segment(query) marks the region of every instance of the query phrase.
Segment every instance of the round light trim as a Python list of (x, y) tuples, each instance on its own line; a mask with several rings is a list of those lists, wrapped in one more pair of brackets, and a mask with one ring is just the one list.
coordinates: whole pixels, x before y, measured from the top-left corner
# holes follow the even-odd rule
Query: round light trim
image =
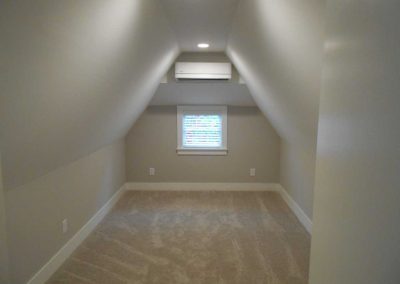
[(205, 48), (209, 48), (210, 45), (207, 43), (199, 43), (197, 46), (200, 48), (205, 49)]

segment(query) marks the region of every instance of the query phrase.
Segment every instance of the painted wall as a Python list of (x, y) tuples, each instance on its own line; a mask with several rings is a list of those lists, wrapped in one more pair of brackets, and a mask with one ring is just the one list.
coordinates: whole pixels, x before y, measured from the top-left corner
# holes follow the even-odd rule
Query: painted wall
[(310, 218), (312, 214), (318, 116), (322, 56), (324, 1), (318, 0), (302, 0), (298, 1), (284, 0), (279, 1), (267, 0), (246, 0), (239, 3), (227, 48), (227, 54), (230, 58), (244, 79), (255, 101), (277, 131), (282, 139), (280, 169), (280, 182)]
[[(100, 209), (125, 182), (125, 144), (122, 139), (92, 154), (73, 162), (16, 189), (6, 192), (8, 233), (10, 260), (11, 283), (25, 283)], [(62, 233), (62, 221), (68, 217), (69, 230), (66, 234)]]
[(6, 216), (4, 190), (2, 180), (2, 178), (1, 153), (0, 156), (0, 283), (7, 284), (9, 279), (8, 276), (8, 252), (6, 224)]
[(393, 284), (400, 283), (400, 126), (400, 79), (400, 31), (399, 27), (400, 11), (400, 2), (388, 0), (377, 1), (347, 0), (328, 1), (327, 10), (327, 37), (325, 43), (325, 55), (323, 73), (318, 142), (315, 199), (314, 207), (315, 213), (311, 257), (310, 284), (353, 284), (378, 283)]
[(0, 8), (1, 67), (0, 86), (0, 145), (3, 157), (3, 167), (4, 187), (8, 190), (18, 187), (79, 158), (83, 157), (125, 136), (135, 120), (146, 107), (164, 75), (177, 55), (178, 49), (174, 35), (158, 0), (123, 0), (31, 1), (17, 0), (13, 1), (1, 1)]
[[(155, 106), (148, 108), (131, 129), (126, 139), (127, 155), (126, 163), (128, 181), (135, 182), (277, 182), (279, 177), (279, 161), (280, 139), (270, 124), (256, 107), (228, 107), (228, 148), (229, 152), (227, 156), (180, 156), (176, 154), (177, 142), (177, 127), (176, 106)], [(149, 167), (153, 167), (157, 170), (155, 176), (148, 176)], [(249, 168), (256, 168), (256, 177), (249, 177)]]

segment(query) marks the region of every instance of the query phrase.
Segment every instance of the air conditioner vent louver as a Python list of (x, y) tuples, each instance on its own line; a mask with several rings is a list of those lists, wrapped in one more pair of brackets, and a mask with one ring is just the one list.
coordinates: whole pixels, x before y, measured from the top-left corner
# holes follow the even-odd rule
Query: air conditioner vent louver
[(175, 65), (175, 78), (178, 80), (230, 80), (232, 75), (232, 70), (231, 63), (220, 63), (198, 62), (177, 62)]

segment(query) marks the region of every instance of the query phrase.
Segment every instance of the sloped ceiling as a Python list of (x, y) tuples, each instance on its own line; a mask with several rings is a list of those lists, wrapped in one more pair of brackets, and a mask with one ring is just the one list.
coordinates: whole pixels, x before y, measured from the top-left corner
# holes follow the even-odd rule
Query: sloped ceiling
[(179, 52), (175, 37), (158, 1), (152, 0), (87, 0), (83, 1), (2, 1), (0, 10), (1, 66), (0, 87), (0, 148), (2, 152), (4, 183), (6, 189), (14, 188), (67, 163), (92, 152), (124, 136), (134, 121), (146, 107), (162, 78)]
[(312, 191), (314, 179), (315, 155), (322, 48), (323, 12), (323, 1), (315, 0), (290, 1), (254, 0), (243, 1), (231, 0), (200, 1), (176, 0), (141, 0), (31, 1), (2, 1), (0, 12), (1, 59), (0, 95), (0, 147), (2, 154), (5, 189), (12, 189), (65, 164), (92, 152), (124, 136), (135, 120), (149, 103), (161, 80), (179, 53), (178, 41), (182, 50), (198, 51), (193, 45), (200, 40), (209, 41), (213, 50), (225, 50), (244, 79), (256, 103), (270, 120), (282, 138), (281, 182), (310, 217), (312, 213)]
[(227, 48), (227, 54), (244, 79), (255, 101), (274, 126), (282, 139), (281, 156), (281, 183), (306, 213), (311, 218), (312, 212), (317, 131), (321, 67), (322, 63), (323, 27), (324, 1), (316, 0), (301, 0), (297, 1), (285, 0), (276, 1), (272, 0), (244, 0), (239, 2)]
[(161, 0), (162, 4), (171, 24), (177, 35), (179, 44), (182, 51), (202, 51), (197, 48), (198, 42), (206, 42), (210, 43), (210, 48), (203, 51), (225, 51), (227, 41), (236, 7), (239, 0)]

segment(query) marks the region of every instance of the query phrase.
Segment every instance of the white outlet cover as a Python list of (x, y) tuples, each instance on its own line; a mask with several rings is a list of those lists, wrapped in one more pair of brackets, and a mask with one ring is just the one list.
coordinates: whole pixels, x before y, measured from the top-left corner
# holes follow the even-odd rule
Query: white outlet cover
[(149, 168), (149, 174), (150, 176), (154, 176), (155, 174), (155, 168)]
[(64, 219), (62, 222), (62, 231), (63, 233), (67, 233), (68, 231), (68, 219)]
[(250, 176), (256, 176), (256, 169), (254, 168), (250, 168)]

